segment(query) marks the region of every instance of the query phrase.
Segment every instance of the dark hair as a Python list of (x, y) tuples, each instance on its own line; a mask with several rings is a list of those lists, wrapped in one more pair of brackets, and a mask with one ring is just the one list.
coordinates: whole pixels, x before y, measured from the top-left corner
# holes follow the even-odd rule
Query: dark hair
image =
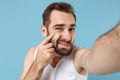
[(45, 9), (45, 10), (42, 16), (43, 18), (43, 25), (47, 27), (49, 26), (50, 22), (50, 17), (51, 13), (53, 10), (57, 10), (68, 13), (72, 13), (76, 21), (76, 16), (75, 16), (73, 7), (69, 4), (64, 2), (56, 2), (51, 4)]

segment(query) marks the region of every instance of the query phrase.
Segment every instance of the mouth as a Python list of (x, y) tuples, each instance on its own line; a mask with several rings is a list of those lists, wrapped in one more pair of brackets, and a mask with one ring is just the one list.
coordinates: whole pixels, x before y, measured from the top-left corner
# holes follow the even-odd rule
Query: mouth
[(69, 49), (70, 47), (70, 43), (62, 42), (61, 42), (58, 44), (60, 48), (62, 48)]
[(63, 40), (59, 41), (55, 44), (57, 45), (53, 47), (55, 47), (55, 51), (56, 51), (58, 55), (65, 56), (69, 55), (71, 52), (73, 47), (72, 43), (65, 41), (61, 41)]

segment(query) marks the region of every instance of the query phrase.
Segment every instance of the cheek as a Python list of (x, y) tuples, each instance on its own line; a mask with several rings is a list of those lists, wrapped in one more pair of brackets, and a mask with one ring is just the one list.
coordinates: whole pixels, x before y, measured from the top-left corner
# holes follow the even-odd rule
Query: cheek
[(73, 43), (75, 39), (75, 35), (73, 35), (72, 38), (72, 43)]
[(61, 38), (61, 34), (57, 32), (57, 34), (56, 32), (53, 38), (52, 37), (52, 42), (55, 44), (59, 43), (58, 42)]

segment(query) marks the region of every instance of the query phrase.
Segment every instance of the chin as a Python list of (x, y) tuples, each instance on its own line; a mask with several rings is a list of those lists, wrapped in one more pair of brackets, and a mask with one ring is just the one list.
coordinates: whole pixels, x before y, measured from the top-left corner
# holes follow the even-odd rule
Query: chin
[(55, 48), (56, 53), (61, 56), (66, 56), (71, 54), (72, 48), (71, 46), (71, 48), (67, 48), (67, 49), (64, 47), (59, 47)]

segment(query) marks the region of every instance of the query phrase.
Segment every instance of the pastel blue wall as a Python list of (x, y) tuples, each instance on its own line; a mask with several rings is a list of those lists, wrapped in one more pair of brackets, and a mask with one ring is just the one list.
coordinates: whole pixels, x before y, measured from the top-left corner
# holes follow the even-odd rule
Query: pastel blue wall
[[(91, 48), (93, 45), (96, 39), (105, 32), (112, 28), (120, 19), (120, 0), (0, 0), (0, 80), (19, 80), (19, 78), (23, 68), (23, 64), (24, 58), (29, 48), (40, 43), (43, 38), (40, 31), (40, 25), (42, 24), (42, 20), (41, 16), (43, 11), (48, 4), (52, 2), (59, 1), (65, 1), (70, 3), (74, 6), (75, 10), (75, 13), (77, 17), (77, 35), (75, 43), (82, 47), (86, 47)], [(106, 75), (102, 76), (98, 75), (94, 75), (90, 74), (88, 78), (88, 80), (120, 80), (120, 73), (115, 73), (117, 74)]]

